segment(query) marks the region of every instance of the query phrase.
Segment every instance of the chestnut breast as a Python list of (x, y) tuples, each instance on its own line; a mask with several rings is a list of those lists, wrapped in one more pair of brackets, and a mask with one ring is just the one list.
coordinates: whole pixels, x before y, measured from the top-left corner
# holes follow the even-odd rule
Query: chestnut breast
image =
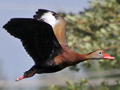
[(88, 58), (84, 55), (82, 55), (76, 52), (71, 50), (66, 46), (67, 47), (63, 46), (65, 47), (62, 46), (63, 50), (63, 53), (54, 58), (54, 60), (55, 64), (62, 68), (64, 68), (68, 66), (74, 65), (87, 59)]

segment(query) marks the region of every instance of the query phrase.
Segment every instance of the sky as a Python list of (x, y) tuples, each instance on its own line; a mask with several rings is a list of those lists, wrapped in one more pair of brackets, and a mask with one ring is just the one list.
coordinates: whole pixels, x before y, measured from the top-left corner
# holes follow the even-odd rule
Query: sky
[[(34, 63), (31, 57), (27, 54), (22, 45), (20, 41), (12, 36), (8, 33), (2, 28), (4, 24), (8, 22), (11, 18), (18, 18), (16, 17), (23, 18), (32, 18), (32, 17), (38, 9), (46, 9), (51, 10), (56, 12), (60, 11), (68, 13), (70, 12), (75, 13), (77, 13), (84, 10), (84, 8), (88, 8), (88, 0), (30, 0), (0, 0), (0, 64), (1, 62), (0, 67), (3, 71), (3, 74), (7, 81), (8, 80), (13, 80), (17, 78), (22, 75), (25, 71), (31, 68)], [(31, 79), (34, 79), (38, 76), (33, 76), (35, 77)]]

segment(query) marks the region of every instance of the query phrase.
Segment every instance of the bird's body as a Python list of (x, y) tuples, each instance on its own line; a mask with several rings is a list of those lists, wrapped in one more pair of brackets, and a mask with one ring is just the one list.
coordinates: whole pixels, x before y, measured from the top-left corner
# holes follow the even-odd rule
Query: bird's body
[(39, 74), (46, 73), (50, 73), (59, 71), (65, 68), (66, 67), (77, 64), (78, 63), (84, 61), (88, 59), (102, 59), (100, 58), (109, 59), (114, 59), (114, 57), (108, 55), (102, 50), (98, 50), (88, 54), (80, 54), (70, 49), (69, 49), (66, 38), (66, 21), (60, 16), (56, 13), (52, 11), (41, 9), (39, 9), (37, 13), (36, 11), (36, 15), (32, 16), (35, 18), (15, 18), (11, 19), (8, 23), (3, 26), (10, 34), (19, 39), (20, 39), (24, 47), (28, 53), (33, 59), (35, 63), (31, 69), (25, 72), (25, 74), (17, 79), (16, 80), (18, 81), (22, 79), (30, 77), (37, 73)]

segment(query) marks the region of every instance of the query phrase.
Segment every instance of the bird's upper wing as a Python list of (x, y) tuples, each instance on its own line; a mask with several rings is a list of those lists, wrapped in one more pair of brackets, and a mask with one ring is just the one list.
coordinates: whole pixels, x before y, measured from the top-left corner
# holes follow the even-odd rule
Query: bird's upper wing
[(27, 18), (28, 19), (22, 18), (14, 18), (12, 19), (8, 22), (8, 23), (3, 26), (3, 28), (5, 28), (9, 33), (15, 37), (20, 39), (21, 40), (24, 47), (30, 56), (34, 59), (35, 63), (39, 62), (43, 62), (44, 61), (52, 54), (54, 54), (54, 56), (59, 55), (61, 52), (62, 54), (62, 48), (56, 38), (53, 31), (52, 27), (48, 24), (44, 22), (33, 19)]
[(35, 18), (33, 19), (37, 19), (36, 20), (45, 22), (51, 25), (58, 40), (60, 44), (64, 44), (67, 45), (66, 34), (66, 21), (63, 19), (65, 18), (63, 18), (58, 14), (52, 11), (43, 9), (39, 9), (33, 17)]

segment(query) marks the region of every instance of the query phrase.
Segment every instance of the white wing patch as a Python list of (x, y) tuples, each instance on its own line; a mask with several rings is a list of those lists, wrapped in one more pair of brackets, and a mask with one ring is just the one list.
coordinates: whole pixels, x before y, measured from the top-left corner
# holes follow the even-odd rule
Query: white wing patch
[(55, 24), (57, 23), (57, 19), (54, 17), (52, 12), (46, 12), (48, 13), (44, 13), (41, 18), (43, 21), (49, 24), (54, 28)]

